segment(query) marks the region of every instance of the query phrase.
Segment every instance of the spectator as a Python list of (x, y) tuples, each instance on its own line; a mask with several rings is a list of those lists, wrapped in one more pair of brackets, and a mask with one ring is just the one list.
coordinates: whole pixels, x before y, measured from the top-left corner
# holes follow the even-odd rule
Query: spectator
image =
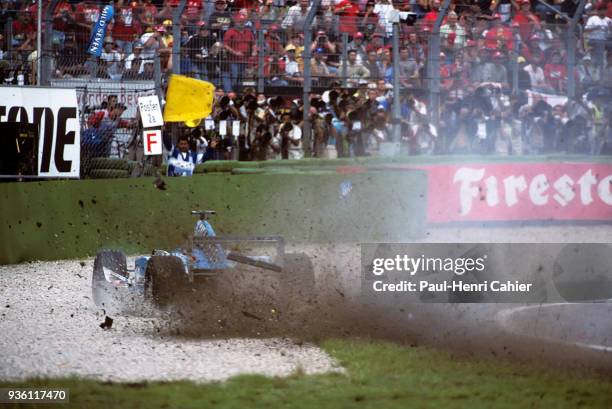
[(380, 0), (375, 6), (373, 12), (378, 16), (379, 24), (383, 28), (385, 37), (390, 38), (392, 34), (393, 30), (393, 24), (389, 16), (390, 12), (394, 11), (394, 7), (390, 0)]
[(100, 15), (100, 8), (94, 1), (84, 0), (76, 5), (75, 10), (75, 15), (77, 32), (77, 36), (76, 38), (78, 44), (85, 47), (89, 42), (92, 28), (96, 23)]
[(380, 73), (383, 77), (385, 82), (390, 84), (392, 82), (393, 74), (393, 66), (391, 56), (391, 51), (388, 49), (383, 49), (380, 53), (380, 59), (378, 64), (378, 68)]
[[(311, 47), (311, 51), (315, 51), (317, 49), (322, 49), (327, 56), (333, 56), (332, 61), (326, 62), (331, 73), (336, 73), (339, 65), (338, 60), (338, 56), (339, 50), (335, 43), (330, 40), (325, 31), (318, 31)], [(296, 50), (296, 55), (301, 57), (302, 54), (301, 50)], [(301, 58), (297, 60), (302, 64)]]
[(242, 15), (238, 14), (235, 19), (234, 23), (234, 27), (229, 29), (225, 34), (223, 40), (225, 49), (230, 53), (231, 57), (230, 67), (231, 71), (232, 90), (236, 90), (243, 81), (245, 69), (251, 57), (256, 55), (255, 42), (255, 38), (252, 31), (245, 27), (246, 18)]
[[(295, 33), (290, 40), (286, 45), (285, 50), (287, 46), (291, 45), (295, 47), (295, 53), (296, 59), (298, 63), (302, 68), (303, 64), (303, 58), (302, 58), (304, 50), (303, 39), (303, 34), (299, 33)], [(316, 43), (322, 43), (323, 49), (324, 47), (329, 52), (333, 52), (328, 47), (328, 42), (322, 41)], [(311, 51), (314, 51), (314, 48), (311, 48)]]
[(507, 88), (509, 87), (507, 70), (503, 64), (504, 56), (501, 52), (497, 51), (492, 54), (492, 61), (488, 61), (483, 64), (478, 71), (476, 81), (479, 83), (485, 83), (489, 82), (498, 83)]
[(321, 86), (325, 85), (328, 79), (331, 75), (330, 70), (325, 61), (326, 59), (325, 50), (319, 48), (315, 50), (314, 57), (311, 63), (311, 73), (316, 82)]
[(87, 59), (86, 55), (79, 50), (77, 46), (74, 34), (66, 35), (64, 47), (57, 53), (55, 71), (56, 76), (63, 78), (79, 77), (80, 76), (88, 73), (84, 65)]
[(596, 5), (597, 14), (592, 16), (588, 19), (584, 29), (588, 42), (589, 47), (592, 49), (591, 54), (597, 67), (603, 67), (605, 51), (610, 49), (609, 43), (612, 37), (612, 19), (606, 16), (607, 8), (605, 1), (601, 1)]
[(384, 77), (379, 68), (379, 56), (375, 50), (369, 50), (367, 56), (367, 61), (363, 64), (366, 69), (370, 72), (370, 79), (376, 79)]
[(184, 47), (187, 51), (189, 59), (193, 65), (194, 72), (194, 76), (199, 79), (208, 80), (208, 72), (214, 70), (215, 61), (210, 59), (210, 52), (216, 40), (212, 37), (206, 23), (202, 20), (198, 25), (199, 27), (198, 32), (194, 35), (190, 37)]
[(204, 13), (203, 0), (187, 0), (182, 20), (182, 24), (188, 28), (188, 31), (192, 34), (197, 31), (197, 27), (198, 22), (202, 21), (204, 17)]
[(162, 26), (156, 26), (155, 28), (151, 27), (147, 29), (145, 33), (142, 35), (140, 40), (143, 45), (143, 59), (149, 60), (153, 60), (156, 53), (159, 53), (159, 50), (163, 48), (162, 39), (163, 34), (165, 31)]
[(588, 53), (583, 58), (577, 68), (577, 78), (580, 85), (585, 89), (598, 85), (601, 79), (601, 71), (599, 67), (593, 65), (591, 57)]
[(384, 40), (384, 36), (380, 33), (376, 33), (371, 37), (370, 42), (366, 48), (367, 51), (373, 50), (377, 52), (378, 53), (382, 52), (383, 49), (390, 49), (390, 46), (385, 46)]
[(339, 70), (340, 75), (343, 75), (344, 71), (344, 67), (346, 64), (347, 84), (351, 87), (357, 87), (360, 79), (370, 79), (370, 72), (364, 65), (357, 62), (357, 54), (356, 50), (349, 50), (347, 54), (348, 61), (343, 62)]
[(561, 63), (561, 56), (559, 51), (554, 51), (551, 56), (551, 61), (544, 66), (544, 75), (548, 84), (549, 84), (553, 91), (559, 93), (563, 93), (565, 89), (567, 80), (567, 69), (566, 65)]
[(286, 79), (290, 84), (303, 83), (302, 70), (299, 64), (296, 59), (296, 47), (290, 43), (285, 49), (286, 52), (284, 65), (285, 71), (285, 75)]
[(410, 56), (413, 59), (419, 64), (423, 64), (425, 59), (425, 52), (423, 47), (419, 41), (416, 32), (413, 31), (408, 34), (408, 39), (402, 45), (407, 48)]
[(122, 76), (122, 71), (121, 62), (123, 58), (122, 54), (114, 48), (116, 45), (111, 38), (106, 38), (104, 42), (104, 47), (100, 57), (100, 62), (101, 62), (99, 75), (103, 78), (107, 77), (113, 80), (120, 80)]
[(30, 13), (23, 13), (18, 13), (17, 18), (12, 24), (13, 42), (12, 47), (20, 51), (34, 50), (36, 43), (36, 29)]
[(139, 23), (135, 17), (135, 11), (131, 5), (125, 6), (124, 4), (124, 0), (116, 0), (115, 5), (115, 11), (112, 29), (112, 35), (121, 52), (128, 55), (132, 53), (132, 42), (136, 39), (140, 37), (141, 31)]
[(400, 83), (402, 87), (407, 88), (416, 85), (419, 78), (419, 66), (417, 62), (410, 56), (410, 53), (407, 47), (401, 47), (400, 50), (399, 73), (400, 79)]
[(447, 23), (441, 26), (440, 31), (441, 45), (443, 50), (447, 56), (449, 61), (455, 60), (454, 59), (456, 52), (464, 48), (466, 41), (466, 33), (461, 25), (457, 24), (458, 18), (454, 12), (450, 12), (447, 19)]
[(508, 52), (514, 49), (514, 41), (512, 31), (507, 27), (503, 23), (500, 16), (497, 14), (493, 16), (492, 27), (485, 33), (485, 47), (489, 50), (494, 50), (502, 52)]
[(84, 163), (89, 163), (90, 159), (94, 157), (109, 157), (111, 152), (111, 145), (117, 129), (131, 127), (131, 123), (121, 118), (126, 109), (125, 104), (116, 103), (108, 106), (108, 110), (103, 114), (97, 114), (97, 126), (92, 126), (85, 131), (83, 137), (83, 143), (85, 148), (84, 157)]
[(173, 35), (173, 24), (171, 19), (165, 19), (160, 27), (164, 30), (161, 33), (160, 44), (160, 48), (164, 49), (171, 49), (173, 45), (174, 40)]
[(156, 6), (152, 4), (152, 0), (145, 0), (138, 6), (138, 10), (139, 24), (142, 26), (152, 26), (156, 25), (157, 21), (158, 10)]
[(365, 11), (363, 15), (359, 21), (359, 31), (363, 33), (365, 37), (369, 38), (376, 32), (381, 32), (382, 30), (379, 24), (379, 19), (378, 14), (374, 11), (376, 4), (372, 1), (368, 1), (365, 7)]
[(53, 17), (53, 44), (58, 44), (62, 49), (65, 43), (66, 35), (69, 32), (73, 32), (75, 28), (75, 17), (73, 9), (70, 3), (63, 0), (58, 2)]
[(230, 12), (226, 9), (227, 5), (225, 0), (216, 0), (215, 5), (214, 12), (210, 16), (208, 22), (211, 30), (211, 34), (218, 40), (222, 40), (224, 36), (226, 31), (230, 28), (231, 22), (231, 16)]
[(132, 53), (125, 58), (125, 72), (124, 77), (130, 79), (135, 79), (138, 75), (142, 73), (144, 69), (143, 60), (143, 44), (139, 41), (135, 41), (132, 47)]
[(339, 17), (339, 31), (342, 33), (346, 33), (352, 36), (358, 32), (358, 22), (359, 8), (357, 2), (359, 0), (342, 0), (336, 4), (334, 11)]
[[(309, 0), (299, 0), (297, 4), (289, 8), (286, 16), (281, 25), (283, 29), (288, 31), (290, 35), (295, 33), (304, 31), (304, 26), (306, 17), (310, 9)], [(316, 25), (316, 18), (313, 22), (313, 25)]]
[(348, 44), (348, 49), (354, 49), (357, 53), (357, 63), (363, 64), (367, 59), (367, 54), (366, 45), (364, 41), (364, 34), (361, 32), (357, 32), (353, 37), (353, 41)]
[(514, 17), (512, 22), (518, 24), (521, 41), (525, 41), (529, 40), (532, 36), (534, 29), (538, 31), (541, 30), (541, 25), (540, 20), (535, 14), (531, 12), (531, 4), (530, 0), (519, 0), (520, 8)]
[(546, 81), (542, 64), (542, 58), (540, 54), (536, 54), (536, 56), (532, 57), (530, 63), (524, 67), (524, 71), (528, 73), (530, 80), (531, 89), (538, 91), (547, 91), (550, 87)]

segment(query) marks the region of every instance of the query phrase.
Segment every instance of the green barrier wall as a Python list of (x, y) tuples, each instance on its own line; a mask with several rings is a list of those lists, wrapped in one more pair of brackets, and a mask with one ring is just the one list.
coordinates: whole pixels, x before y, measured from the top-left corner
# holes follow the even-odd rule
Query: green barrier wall
[(165, 178), (167, 191), (154, 188), (153, 178), (102, 180), (54, 181), (0, 184), (0, 264), (15, 263), (32, 260), (49, 260), (92, 256), (101, 247), (120, 248), (129, 253), (148, 252), (155, 248), (171, 248), (181, 245), (192, 230), (195, 218), (188, 213), (193, 209), (215, 209), (218, 213), (212, 220), (218, 234), (281, 234), (290, 243), (317, 242), (401, 241), (422, 236), (424, 232), (426, 197), (426, 177), (424, 172), (372, 172), (344, 175), (329, 171), (293, 172), (249, 173), (210, 173), (189, 178)]

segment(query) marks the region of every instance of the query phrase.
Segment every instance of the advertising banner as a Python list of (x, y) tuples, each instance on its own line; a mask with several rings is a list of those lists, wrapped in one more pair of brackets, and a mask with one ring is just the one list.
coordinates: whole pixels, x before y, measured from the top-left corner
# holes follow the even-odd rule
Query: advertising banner
[(435, 223), (474, 221), (583, 220), (612, 221), (612, 164), (582, 163), (552, 163), (515, 163), (444, 165), (423, 166), (428, 173), (428, 222)]
[(32, 124), (38, 131), (38, 176), (45, 177), (78, 178), (80, 166), (80, 134), (79, 113), (75, 89), (32, 88), (22, 87), (0, 87), (0, 122), (17, 123), (24, 125)]
[(113, 6), (107, 4), (103, 9), (93, 29), (90, 41), (88, 47), (88, 53), (99, 58), (103, 49), (104, 40), (106, 33), (107, 27), (113, 18), (114, 12)]
[(93, 109), (100, 106), (107, 99), (109, 95), (116, 95), (119, 103), (124, 104), (127, 108), (122, 117), (125, 118), (135, 118), (138, 110), (138, 98), (142, 96), (151, 95), (155, 95), (155, 83), (152, 81), (143, 81), (124, 83), (109, 80), (65, 79), (59, 80), (51, 80), (51, 85), (55, 87), (76, 89), (78, 106), (83, 110)]

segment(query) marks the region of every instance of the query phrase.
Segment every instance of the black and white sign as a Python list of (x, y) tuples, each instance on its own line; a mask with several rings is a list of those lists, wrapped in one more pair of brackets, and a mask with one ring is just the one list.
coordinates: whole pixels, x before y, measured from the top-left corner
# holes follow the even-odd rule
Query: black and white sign
[(24, 124), (33, 124), (39, 129), (38, 158), (38, 176), (45, 177), (78, 178), (80, 167), (80, 127), (76, 91), (71, 89), (14, 87), (0, 87), (0, 122), (14, 122)]
[(150, 96), (144, 96), (138, 98), (138, 103), (142, 121), (143, 128), (147, 128), (158, 127), (163, 126), (163, 117), (158, 97), (155, 94)]

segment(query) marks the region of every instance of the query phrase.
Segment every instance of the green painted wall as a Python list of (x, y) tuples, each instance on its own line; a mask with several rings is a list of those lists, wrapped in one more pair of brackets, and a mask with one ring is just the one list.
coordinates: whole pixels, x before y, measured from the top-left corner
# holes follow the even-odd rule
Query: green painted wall
[[(179, 245), (191, 233), (195, 219), (188, 212), (193, 209), (215, 209), (219, 214), (212, 219), (218, 234), (282, 234), (289, 243), (312, 242), (322, 243), (330, 242), (397, 241), (418, 237), (424, 234), (426, 195), (426, 177), (424, 172), (373, 172), (345, 175), (322, 171), (306, 172), (288, 171), (259, 174), (209, 173), (188, 178), (166, 178), (167, 190), (163, 191), (154, 187), (152, 178), (11, 183), (0, 184), (0, 264), (15, 263), (31, 260), (49, 260), (92, 256), (100, 247), (118, 247), (129, 253), (147, 252), (154, 248), (172, 248)], [(341, 196), (340, 184), (346, 181), (351, 181), (352, 189), (346, 196)]]

